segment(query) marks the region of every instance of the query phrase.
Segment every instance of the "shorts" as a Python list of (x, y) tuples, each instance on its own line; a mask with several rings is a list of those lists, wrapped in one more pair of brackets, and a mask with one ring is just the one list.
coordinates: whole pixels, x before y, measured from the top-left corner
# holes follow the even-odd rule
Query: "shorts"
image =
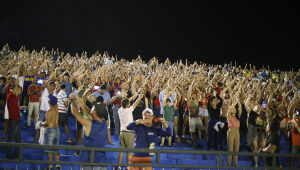
[(177, 116), (178, 118), (179, 114), (179, 109), (175, 109), (174, 112), (174, 116)]
[(199, 115), (202, 116), (209, 116), (208, 111), (207, 109), (199, 108)]
[(201, 130), (199, 131), (204, 130), (205, 130), (205, 127), (204, 127), (202, 122), (200, 118), (201, 117), (190, 117), (189, 122), (189, 126), (190, 130), (189, 128), (190, 132), (194, 133), (195, 131), (196, 133), (196, 129)]
[(300, 153), (300, 146), (292, 146), (292, 151), (291, 152), (292, 154), (296, 154)]
[[(59, 145), (60, 135), (60, 133), (59, 128), (45, 128), (44, 133), (44, 139), (42, 143), (44, 145)], [(55, 149), (45, 149), (45, 152), (56, 152), (59, 150)]]
[(189, 115), (189, 111), (187, 110), (185, 110), (184, 113), (184, 115)]
[(62, 126), (68, 125), (68, 117), (67, 113), (63, 113), (59, 112), (59, 125)]
[(40, 110), (39, 113), (38, 117), (38, 121), (40, 121), (45, 122), (46, 120), (46, 111), (44, 111)]
[(263, 137), (267, 136), (265, 135), (265, 131), (264, 128), (255, 126), (250, 124), (249, 123), (247, 137), (247, 142), (248, 146), (251, 146), (252, 144), (253, 138), (258, 137), (258, 141), (259, 143), (263, 142), (262, 139), (263, 141)]
[[(169, 136), (173, 136), (173, 132), (174, 122), (172, 121), (165, 121), (167, 122), (171, 132), (171, 135)], [(164, 124), (162, 124), (162, 130), (166, 131), (166, 126), (165, 128)]]
[(135, 138), (135, 133), (133, 132), (121, 132), (120, 137), (120, 148), (133, 148), (133, 146)]

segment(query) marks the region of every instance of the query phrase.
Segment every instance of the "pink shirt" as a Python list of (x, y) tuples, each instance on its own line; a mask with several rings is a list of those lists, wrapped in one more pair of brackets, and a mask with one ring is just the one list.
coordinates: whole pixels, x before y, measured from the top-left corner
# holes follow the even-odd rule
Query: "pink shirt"
[(240, 122), (235, 116), (231, 116), (228, 120), (228, 128), (232, 128), (233, 127), (239, 128), (240, 126)]
[(133, 122), (133, 115), (132, 113), (134, 109), (132, 106), (128, 108), (125, 108), (121, 107), (118, 111), (120, 121), (121, 129), (119, 130), (124, 131), (129, 131), (126, 127), (131, 123)]

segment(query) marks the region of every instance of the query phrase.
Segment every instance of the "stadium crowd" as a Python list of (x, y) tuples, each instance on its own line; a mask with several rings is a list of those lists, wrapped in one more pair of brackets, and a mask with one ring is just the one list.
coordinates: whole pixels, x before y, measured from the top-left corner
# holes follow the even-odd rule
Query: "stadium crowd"
[[(105, 143), (94, 141), (106, 137), (108, 144), (114, 144), (111, 139), (111, 124), (114, 124), (114, 135), (120, 136), (120, 148), (153, 148), (157, 137), (161, 137), (160, 146), (168, 145), (172, 147), (174, 142), (186, 142), (186, 132), (190, 133), (192, 139), (191, 146), (197, 148), (197, 140), (207, 139), (207, 150), (221, 150), (224, 142), (229, 152), (238, 152), (240, 147), (240, 138), (246, 138), (248, 151), (257, 152), (279, 153), (280, 149), (280, 135), (284, 134), (287, 141), (291, 142), (291, 153), (300, 153), (300, 119), (299, 115), (300, 103), (300, 70), (296, 71), (292, 70), (288, 71), (272, 70), (268, 67), (257, 68), (250, 64), (242, 66), (231, 63), (222, 65), (212, 65), (196, 62), (192, 64), (180, 60), (172, 64), (168, 59), (161, 63), (154, 57), (148, 62), (143, 61), (140, 56), (136, 59), (130, 61), (111, 56), (106, 53), (96, 53), (88, 57), (86, 52), (72, 56), (56, 50), (49, 51), (44, 48), (40, 51), (30, 51), (23, 47), (18, 51), (13, 51), (6, 44), (0, 53), (0, 112), (4, 125), (2, 141), (14, 142), (21, 142), (20, 127), (20, 110), (28, 111), (27, 122), (27, 127), (35, 126), (37, 130), (35, 141), (37, 143), (40, 135), (40, 143), (49, 144), (58, 144), (59, 138), (59, 126), (64, 127), (68, 138), (66, 142), (74, 144), (103, 147)], [(131, 153), (127, 153), (127, 161), (137, 163), (152, 163), (151, 154)], [(71, 139), (68, 127), (68, 114), (73, 114), (78, 121), (76, 139)], [(54, 152), (56, 160), (60, 160), (58, 152), (54, 150), (47, 151), (49, 160)], [(82, 161), (88, 161), (89, 154), (77, 152), (80, 156)], [(101, 162), (103, 157), (101, 153), (95, 157), (96, 161)], [(258, 158), (254, 156), (254, 166), (258, 166)], [(273, 161), (267, 158), (266, 165), (271, 166)], [(237, 166), (238, 157), (234, 155), (234, 165)], [(119, 162), (122, 161), (123, 153), (119, 153)], [(230, 167), (232, 158), (228, 156), (227, 160)], [(7, 157), (14, 157), (8, 149)], [(184, 123), (179, 124), (180, 117)], [(34, 124), (30, 123), (33, 117)]]

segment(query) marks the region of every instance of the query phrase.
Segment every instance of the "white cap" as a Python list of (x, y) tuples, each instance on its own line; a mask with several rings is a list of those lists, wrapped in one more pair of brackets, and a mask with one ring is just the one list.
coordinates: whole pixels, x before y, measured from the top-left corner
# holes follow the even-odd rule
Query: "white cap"
[(151, 114), (152, 116), (153, 114), (153, 113), (152, 109), (148, 108), (146, 108), (142, 113), (143, 117), (146, 112), (147, 112)]

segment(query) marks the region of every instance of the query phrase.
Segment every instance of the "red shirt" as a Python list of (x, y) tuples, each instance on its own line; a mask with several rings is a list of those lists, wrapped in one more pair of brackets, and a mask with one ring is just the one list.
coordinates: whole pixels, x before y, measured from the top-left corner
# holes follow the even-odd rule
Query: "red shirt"
[[(42, 89), (42, 87), (37, 85), (37, 86), (34, 85), (30, 85), (29, 88), (30, 92), (34, 93), (33, 92), (36, 90), (39, 92), (37, 93), (41, 93)], [(39, 95), (37, 94), (32, 94), (29, 99), (30, 102), (39, 102)]]
[(118, 97), (117, 97), (113, 103), (114, 106), (121, 106), (122, 99)]
[(11, 92), (7, 97), (8, 101), (7, 99), (7, 106), (9, 114), (9, 119), (12, 120), (20, 120), (20, 115), (19, 102), (19, 98), (21, 97), (17, 96)]
[(296, 127), (293, 127), (292, 132), (292, 146), (300, 146), (300, 133), (298, 132)]
[(158, 97), (156, 97), (154, 101), (154, 106), (156, 107), (160, 107), (160, 102)]

